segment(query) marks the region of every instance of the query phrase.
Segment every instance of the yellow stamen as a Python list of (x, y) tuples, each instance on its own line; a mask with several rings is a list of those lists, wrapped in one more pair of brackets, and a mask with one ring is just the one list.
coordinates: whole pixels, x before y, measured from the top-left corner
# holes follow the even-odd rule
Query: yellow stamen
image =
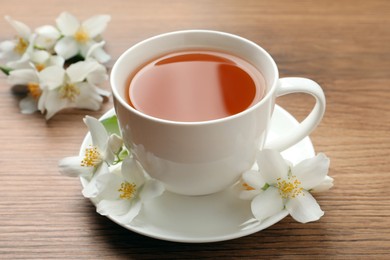
[(20, 55), (22, 55), (24, 53), (28, 46), (28, 42), (24, 39), (22, 37), (18, 37), (16, 46), (14, 47), (14, 51)]
[(90, 148), (86, 148), (84, 157), (82, 161), (81, 162), (81, 166), (88, 167), (94, 167), (103, 161), (102, 160), (101, 155), (97, 148), (98, 147), (92, 146)]
[(122, 185), (121, 186), (118, 190), (120, 193), (120, 199), (131, 199), (134, 197), (137, 190), (137, 188), (135, 184), (133, 183), (124, 182), (120, 184)]
[(301, 182), (295, 177), (297, 176), (289, 176), (287, 180), (283, 180), (280, 178), (277, 179), (277, 187), (279, 190), (280, 195), (285, 199), (292, 198), (296, 198), (298, 195), (303, 194), (303, 189), (301, 186)]
[(75, 40), (81, 43), (85, 43), (89, 40), (89, 36), (86, 31), (82, 28), (78, 29), (74, 35)]
[(80, 89), (74, 84), (66, 83), (68, 84), (63, 85), (60, 89), (60, 97), (64, 99), (68, 99), (70, 101), (75, 101), (76, 97), (80, 94)]
[(28, 90), (30, 94), (34, 99), (38, 100), (38, 98), (39, 98), (41, 94), (41, 90), (39, 84), (31, 82), (30, 81), (27, 85)]
[(41, 71), (46, 67), (45, 64), (35, 64), (35, 66), (38, 72)]
[(248, 191), (254, 190), (256, 189), (252, 187), (246, 183), (243, 183), (243, 188)]

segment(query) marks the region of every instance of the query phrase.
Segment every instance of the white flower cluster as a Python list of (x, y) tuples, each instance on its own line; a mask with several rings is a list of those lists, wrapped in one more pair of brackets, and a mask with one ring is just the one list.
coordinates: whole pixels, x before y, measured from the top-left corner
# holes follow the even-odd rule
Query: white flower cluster
[(322, 217), (324, 213), (311, 193), (325, 191), (329, 189), (333, 186), (333, 179), (328, 175), (330, 160), (322, 152), (312, 158), (306, 159), (294, 166), (283, 158), (280, 153), (274, 150), (263, 150), (258, 153), (257, 158), (258, 170), (251, 170), (244, 173), (242, 177), (242, 190), (239, 196), (243, 199), (251, 200), (251, 209), (253, 214), (257, 220), (262, 221), (272, 216), (285, 209), (298, 222), (305, 223), (317, 220)]
[(67, 108), (75, 108), (95, 110), (100, 109), (104, 97), (110, 96), (109, 92), (102, 89), (101, 85), (108, 77), (106, 68), (101, 64), (110, 60), (110, 56), (102, 49), (105, 43), (101, 36), (111, 18), (107, 15), (98, 15), (90, 18), (81, 23), (76, 17), (69, 13), (63, 11), (56, 20), (56, 26), (46, 25), (37, 28), (33, 31), (24, 23), (14, 20), (8, 16), (4, 17), (15, 30), (17, 34), (14, 39), (0, 42), (0, 54), (1, 70), (8, 75), (8, 83), (12, 86), (18, 86), (18, 93), (22, 92), (26, 95), (19, 103), (21, 112), (28, 114), (40, 111), (48, 119), (61, 110)]
[(81, 177), (87, 180), (88, 184), (83, 189), (82, 194), (87, 198), (93, 198), (97, 205), (97, 212), (102, 215), (108, 216), (117, 221), (124, 224), (129, 224), (139, 213), (143, 204), (162, 194), (165, 189), (164, 185), (160, 182), (151, 178), (145, 173), (140, 165), (133, 157), (123, 145), (123, 141), (121, 137), (116, 134), (109, 134), (103, 124), (98, 120), (92, 117), (88, 116), (83, 120), (90, 131), (92, 142), (80, 156), (66, 157), (59, 162), (59, 169), (61, 174), (72, 177)]
[[(79, 156), (67, 157), (59, 161), (59, 169), (62, 175), (74, 177), (80, 177), (86, 180), (82, 194), (87, 198), (92, 198), (96, 203), (98, 213), (110, 217), (120, 223), (127, 225), (139, 214), (142, 205), (161, 195), (166, 188), (160, 181), (150, 178), (139, 163), (125, 147), (121, 138), (116, 116), (103, 120), (103, 123), (92, 117), (86, 116), (84, 121), (89, 130), (92, 142)], [(325, 154), (321, 153), (314, 157), (302, 161), (295, 165), (284, 159), (280, 153), (274, 150), (265, 149), (257, 153), (257, 170), (250, 170), (243, 173), (241, 180), (236, 186), (240, 199), (251, 200), (251, 209), (254, 217), (261, 222), (285, 209), (297, 222), (306, 223), (320, 219), (324, 213), (311, 193), (326, 191), (333, 186), (333, 178), (328, 176), (330, 160)], [(107, 129), (111, 129), (110, 134)]]

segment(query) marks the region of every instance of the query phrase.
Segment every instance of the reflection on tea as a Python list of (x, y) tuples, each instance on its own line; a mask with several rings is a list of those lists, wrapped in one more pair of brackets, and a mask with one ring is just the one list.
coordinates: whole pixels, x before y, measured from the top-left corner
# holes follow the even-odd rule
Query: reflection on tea
[(225, 53), (210, 51), (187, 51), (167, 54), (152, 61), (141, 68), (129, 78), (128, 101), (131, 106), (143, 113), (154, 117), (173, 121), (192, 122), (212, 120), (227, 117), (241, 112), (260, 101), (265, 93), (265, 82), (263, 76), (253, 65), (238, 57)]

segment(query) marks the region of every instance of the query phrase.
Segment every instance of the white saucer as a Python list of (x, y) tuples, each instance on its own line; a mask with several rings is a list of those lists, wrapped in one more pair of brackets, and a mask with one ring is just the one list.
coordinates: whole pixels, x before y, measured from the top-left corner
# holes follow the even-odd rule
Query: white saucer
[[(162, 195), (146, 205), (144, 205), (139, 215), (128, 225), (116, 222), (127, 229), (143, 235), (163, 240), (179, 242), (196, 243), (224, 241), (249, 235), (264, 229), (276, 223), (288, 215), (287, 211), (283, 211), (269, 218), (261, 223), (254, 219), (250, 207), (250, 202), (237, 198), (237, 194), (231, 188), (220, 193), (204, 196), (189, 197), (179, 195), (166, 191)], [(295, 127), (298, 123), (295, 118), (282, 108), (276, 105), (271, 124), (269, 138), (272, 139), (282, 134), (287, 130)], [(282, 153), (285, 158), (294, 163), (315, 156), (314, 149), (308, 136), (300, 142)], [(90, 135), (88, 134), (85, 138), (80, 150), (84, 151), (87, 145), (91, 143)], [(114, 109), (111, 110), (104, 114), (102, 118), (106, 118), (115, 114)], [(83, 187), (87, 183), (82, 180)]]

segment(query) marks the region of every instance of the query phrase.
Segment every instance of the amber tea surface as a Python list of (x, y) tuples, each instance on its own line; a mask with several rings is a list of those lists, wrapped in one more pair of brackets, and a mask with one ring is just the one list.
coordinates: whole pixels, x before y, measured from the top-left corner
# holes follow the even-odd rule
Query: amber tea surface
[(154, 117), (167, 120), (189, 122), (205, 121), (227, 117), (241, 112), (258, 102), (263, 98), (265, 91), (265, 82), (261, 73), (252, 65), (243, 59), (229, 54), (212, 51), (184, 51), (165, 55), (150, 62), (138, 70), (135, 74), (130, 76), (128, 92), (128, 101), (130, 105), (141, 112)]

